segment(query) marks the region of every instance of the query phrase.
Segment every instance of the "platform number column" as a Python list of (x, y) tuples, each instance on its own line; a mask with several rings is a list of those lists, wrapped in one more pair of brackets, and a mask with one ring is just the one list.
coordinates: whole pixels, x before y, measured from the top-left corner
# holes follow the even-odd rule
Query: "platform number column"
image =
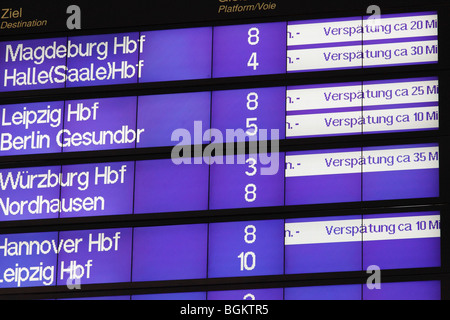
[[(241, 252), (238, 256), (238, 257), (240, 261), (240, 271), (250, 271), (255, 269), (256, 265), (256, 254), (252, 251), (247, 251), (245, 252)], [(244, 230), (244, 242), (247, 244), (251, 245), (255, 243), (256, 241), (256, 227), (253, 225), (247, 225)]]
[(266, 23), (242, 25), (224, 26), (214, 27), (213, 34), (213, 78), (247, 76), (277, 74), (282, 74), (286, 73), (287, 40), (286, 31), (286, 22), (279, 22), (275, 23)]
[(258, 28), (254, 27), (253, 27), (249, 29), (248, 34), (248, 43), (249, 45), (254, 47), (255, 51), (252, 52), (247, 64), (248, 67), (253, 68), (253, 70), (257, 70), (257, 69), (259, 65), (258, 61), (257, 46), (260, 41), (260, 32)]

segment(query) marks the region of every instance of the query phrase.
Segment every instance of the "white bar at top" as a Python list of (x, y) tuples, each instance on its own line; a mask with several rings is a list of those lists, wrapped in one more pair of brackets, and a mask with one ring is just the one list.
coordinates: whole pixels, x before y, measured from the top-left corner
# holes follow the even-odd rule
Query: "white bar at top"
[[(365, 122), (362, 127), (364, 133), (383, 131), (402, 131), (426, 129), (439, 129), (439, 119), (438, 121), (439, 110), (438, 105), (434, 107), (428, 107), (392, 109), (365, 111), (364, 114)], [(368, 124), (368, 117), (374, 119), (379, 122), (377, 123)], [(421, 120), (416, 120), (417, 119), (423, 119)]]
[(428, 80), (426, 81), (397, 82), (370, 84), (316, 88), (295, 89), (287, 90), (287, 111), (296, 111), (322, 109), (350, 107), (371, 106), (430, 102), (437, 102), (439, 99), (438, 90), (439, 80)]
[(425, 129), (435, 129), (439, 128), (438, 112), (438, 107), (401, 108), (388, 109), (364, 111), (355, 112), (324, 113), (286, 116), (287, 125), (286, 132), (287, 137), (299, 137), (323, 135), (346, 134), (352, 134), (387, 131), (403, 131)]
[[(362, 152), (345, 152), (341, 153), (324, 153), (286, 156), (286, 164), (293, 164), (293, 168), (288, 167), (285, 172), (286, 177), (295, 177), (310, 176), (327, 175), (342, 174), (361, 173), (362, 168), (359, 163), (362, 156)], [(351, 159), (354, 163), (350, 162), (348, 166), (344, 164), (339, 167), (331, 166), (333, 165), (327, 166), (326, 161), (332, 161), (336, 159), (338, 160)]]
[[(362, 134), (362, 125), (360, 124), (362, 115), (361, 111), (357, 112), (352, 112), (316, 114), (304, 115), (297, 115), (287, 116), (286, 121), (291, 125), (286, 127), (286, 133), (287, 137), (294, 137), (298, 136), (300, 137), (321, 135), (342, 134)], [(338, 126), (332, 124), (334, 119), (342, 124)]]
[(287, 111), (294, 111), (307, 110), (349, 107), (362, 107), (362, 85), (354, 85), (352, 86), (347, 86), (327, 87), (321, 88), (301, 89), (287, 90)]
[(364, 35), (363, 37), (364, 41), (372, 40), (404, 38), (431, 36), (438, 36), (437, 20), (438, 18), (436, 14), (429, 15), (405, 17), (385, 18), (381, 14), (381, 19), (377, 21), (364, 20)]
[[(374, 158), (385, 157), (393, 160), (393, 165), (387, 162), (383, 162), (379, 164), (367, 164), (363, 165), (363, 172), (379, 172), (396, 171), (411, 170), (434, 169), (439, 168), (439, 162), (438, 158), (439, 151), (439, 147), (428, 147), (424, 148), (394, 149), (366, 151), (362, 152), (366, 161), (369, 161), (370, 157)], [(425, 160), (423, 160), (423, 156), (425, 156)]]
[(285, 173), (286, 177), (294, 177), (313, 176), (343, 174), (358, 173), (399, 171), (410, 170), (433, 169), (439, 168), (439, 147), (424, 147), (422, 148), (407, 148), (363, 151), (365, 152), (324, 153), (286, 156), (286, 160), (287, 168)]
[(351, 46), (337, 47), (319, 48), (287, 50), (287, 71), (313, 71), (325, 69), (356, 68), (362, 68), (363, 61), (362, 50), (362, 46), (358, 45), (353, 45)]
[[(319, 44), (334, 42), (362, 41), (362, 18), (355, 17), (355, 20), (347, 21), (326, 22), (318, 23), (314, 23), (314, 22), (306, 24), (288, 25), (288, 46), (298, 45)], [(336, 33), (339, 29), (339, 34)]]
[(410, 64), (433, 63), (438, 63), (438, 40), (431, 40), (429, 41), (418, 41), (391, 43), (375, 44), (369, 44), (362, 46), (343, 46), (320, 48), (287, 50), (287, 71), (311, 71), (356, 68), (384, 66), (390, 66)]
[(285, 223), (285, 245), (295, 245), (352, 242), (369, 241), (394, 240), (411, 239), (436, 238), (440, 237), (440, 215), (397, 217), (385, 218), (337, 220), (323, 221), (305, 222)]
[(288, 25), (288, 34), (287, 39), (288, 46), (305, 45), (336, 43), (343, 43), (355, 41), (382, 40), (388, 40), (400, 38), (407, 38), (431, 36), (438, 36), (437, 19), (437, 14), (426, 14), (421, 16), (399, 17), (390, 18), (381, 16), (379, 20), (362, 20), (362, 18), (356, 17), (347, 21), (334, 21), (326, 22), (319, 20), (316, 22), (296, 24)]
[(438, 40), (431, 40), (429, 41), (417, 41), (396, 43), (378, 44), (363, 45), (363, 67), (373, 66), (394, 65), (408, 64), (427, 63), (438, 62)]

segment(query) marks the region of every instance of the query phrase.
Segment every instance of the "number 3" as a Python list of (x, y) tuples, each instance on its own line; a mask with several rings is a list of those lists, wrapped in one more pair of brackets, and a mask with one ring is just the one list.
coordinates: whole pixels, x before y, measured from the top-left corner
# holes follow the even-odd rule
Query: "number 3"
[(249, 168), (254, 170), (251, 172), (247, 171), (245, 172), (247, 176), (253, 176), (257, 173), (257, 169), (256, 166), (257, 162), (256, 159), (252, 158), (250, 158), (246, 160), (246, 163), (249, 164)]

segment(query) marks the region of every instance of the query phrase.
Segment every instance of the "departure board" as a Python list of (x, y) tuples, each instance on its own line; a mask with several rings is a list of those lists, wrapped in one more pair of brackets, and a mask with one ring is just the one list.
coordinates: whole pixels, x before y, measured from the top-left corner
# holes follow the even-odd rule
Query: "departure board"
[(422, 212), (420, 213), (384, 214), (372, 216), (356, 216), (237, 222), (143, 227), (99, 230), (83, 230), (4, 235), (0, 239), (2, 259), (2, 287), (45, 286), (65, 284), (68, 278), (78, 279), (83, 283), (101, 283), (135, 281), (152, 281), (232, 277), (348, 271), (364, 269), (376, 262), (385, 269), (402, 268), (440, 267), (440, 212)]
[(384, 66), (436, 63), (438, 59), (437, 28), (437, 12), (422, 12), (410, 14), (385, 15), (378, 26), (374, 26), (362, 16), (338, 19), (313, 20), (216, 27), (206, 27), (117, 34), (18, 41), (0, 44), (0, 57), (4, 71), (0, 79), (3, 84), (2, 91), (7, 91), (117, 84), (185, 80), (275, 74), (290, 72), (310, 72), (325, 69), (369, 68)]
[[(282, 308), (292, 300), (448, 300), (448, 161), (450, 142), (446, 121), (450, 79), (446, 54), (449, 46), (446, 2), (435, 0), (410, 8), (392, 2), (368, 7), (355, 0), (353, 7), (338, 8), (323, 1), (309, 4), (259, 1), (201, 1), (197, 9), (180, 1), (158, 8), (134, 1), (118, 6), (110, 2), (111, 16), (100, 17), (97, 7), (84, 0), (79, 5), (51, 4), (47, 12), (16, 4), (4, 6), (0, 24), (0, 299), (101, 300), (237, 300), (284, 300)], [(273, 315), (273, 304), (173, 304), (174, 315)], [(123, 20), (113, 17), (123, 11)]]

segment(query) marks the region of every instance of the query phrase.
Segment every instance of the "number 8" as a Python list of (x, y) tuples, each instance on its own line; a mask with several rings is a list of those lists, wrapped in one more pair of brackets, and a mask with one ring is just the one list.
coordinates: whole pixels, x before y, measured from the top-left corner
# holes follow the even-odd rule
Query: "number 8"
[(244, 239), (247, 244), (251, 244), (255, 242), (256, 240), (256, 227), (253, 225), (249, 225), (244, 228), (245, 235)]
[(247, 184), (245, 188), (245, 200), (250, 203), (255, 201), (256, 199), (256, 191), (257, 189), (255, 184)]
[(248, 43), (253, 46), (258, 44), (260, 39), (259, 38), (259, 29), (255, 27), (249, 29), (248, 34)]
[(258, 94), (256, 92), (252, 92), (247, 95), (247, 109), (251, 111), (253, 111), (257, 109), (259, 104), (258, 100), (259, 98)]

